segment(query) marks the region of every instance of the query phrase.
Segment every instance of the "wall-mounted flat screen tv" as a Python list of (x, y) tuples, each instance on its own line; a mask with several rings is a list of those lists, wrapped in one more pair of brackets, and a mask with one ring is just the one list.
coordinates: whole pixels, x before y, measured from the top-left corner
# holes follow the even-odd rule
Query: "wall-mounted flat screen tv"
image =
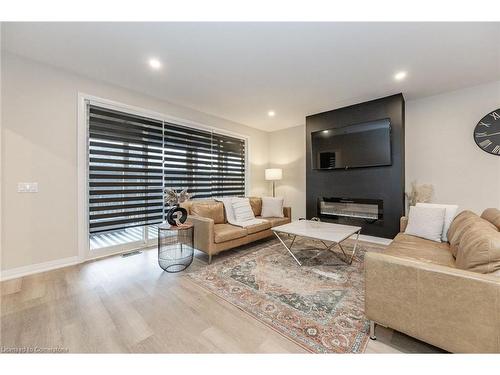
[(384, 166), (391, 165), (391, 128), (390, 119), (382, 119), (373, 121), (313, 132), (311, 135), (313, 169), (346, 169), (364, 167)]

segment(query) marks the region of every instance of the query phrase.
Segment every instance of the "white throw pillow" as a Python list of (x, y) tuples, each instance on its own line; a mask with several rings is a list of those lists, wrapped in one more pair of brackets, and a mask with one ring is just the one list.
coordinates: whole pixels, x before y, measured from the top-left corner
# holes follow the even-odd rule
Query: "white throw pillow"
[(456, 214), (458, 210), (458, 205), (432, 204), (434, 203), (417, 203), (416, 206), (419, 207), (428, 207), (445, 208), (445, 213), (443, 230), (441, 238), (443, 242), (448, 242), (447, 233), (451, 223), (456, 215)]
[(411, 206), (409, 211), (408, 224), (406, 228), (405, 233), (437, 242), (441, 242), (441, 236), (443, 231), (445, 212), (446, 212), (445, 208), (423, 207)]
[(255, 217), (248, 198), (236, 198), (232, 200), (232, 207), (235, 219), (239, 222), (242, 222), (255, 219)]
[(262, 199), (262, 210), (261, 217), (284, 217), (283, 210), (284, 198), (264, 197)]

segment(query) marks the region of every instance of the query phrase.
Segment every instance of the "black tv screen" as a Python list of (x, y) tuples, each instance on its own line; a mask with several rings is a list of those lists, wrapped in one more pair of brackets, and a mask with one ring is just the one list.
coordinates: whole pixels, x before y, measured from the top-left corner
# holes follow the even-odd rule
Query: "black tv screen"
[(311, 135), (313, 169), (345, 169), (362, 167), (383, 166), (391, 165), (391, 128), (390, 119), (382, 119), (348, 126), (313, 132)]

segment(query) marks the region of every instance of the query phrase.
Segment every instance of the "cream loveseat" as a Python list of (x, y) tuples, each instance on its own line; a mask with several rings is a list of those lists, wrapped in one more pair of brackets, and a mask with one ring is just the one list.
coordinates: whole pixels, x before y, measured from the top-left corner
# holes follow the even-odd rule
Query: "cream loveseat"
[(291, 207), (283, 207), (283, 213), (284, 217), (261, 217), (262, 205), (262, 199), (258, 197), (250, 197), (249, 200), (253, 211), (256, 218), (265, 219), (266, 222), (254, 225), (244, 228), (232, 225), (227, 222), (223, 203), (213, 200), (198, 200), (188, 201), (181, 204), (188, 212), (188, 221), (194, 224), (194, 247), (208, 254), (209, 258), (211, 264), (212, 256), (224, 251), (262, 239), (273, 235), (271, 228), (280, 225), (291, 222)]
[(449, 242), (439, 243), (404, 234), (406, 218), (401, 219), (401, 231), (383, 253), (367, 252), (365, 259), (365, 311), (367, 318), (371, 320), (370, 334), (374, 336), (375, 323), (391, 328), (451, 352), (473, 353), (500, 352), (500, 211), (496, 209), (486, 209), (480, 217), (469, 211), (464, 211), (457, 215), (451, 224), (447, 235)]

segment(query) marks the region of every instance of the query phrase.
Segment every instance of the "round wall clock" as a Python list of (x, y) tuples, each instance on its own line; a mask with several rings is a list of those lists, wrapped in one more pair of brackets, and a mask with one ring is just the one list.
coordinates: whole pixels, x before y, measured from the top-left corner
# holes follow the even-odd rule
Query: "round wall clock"
[(495, 155), (500, 156), (500, 109), (491, 112), (484, 116), (475, 127), (473, 136), (476, 144), (484, 151), (491, 154)]

